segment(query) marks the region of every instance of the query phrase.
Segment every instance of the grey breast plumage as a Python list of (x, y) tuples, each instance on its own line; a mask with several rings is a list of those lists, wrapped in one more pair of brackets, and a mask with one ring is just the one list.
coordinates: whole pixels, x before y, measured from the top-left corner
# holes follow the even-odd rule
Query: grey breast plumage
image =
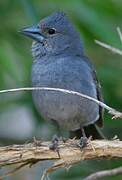
[[(93, 70), (90, 63), (85, 56), (62, 55), (58, 55), (51, 57), (45, 56), (38, 60), (33, 63), (32, 72), (32, 85), (35, 87), (46, 87), (61, 88), (75, 91), (83, 93), (92, 97), (97, 98), (97, 90), (95, 82), (93, 76)], [(78, 129), (82, 126), (86, 126), (94, 123), (98, 120), (100, 115), (99, 112), (99, 106), (95, 103), (84, 98), (79, 97), (75, 95), (68, 95), (64, 93), (60, 92), (48, 91), (34, 91), (33, 96), (35, 104), (38, 110), (45, 119), (50, 120), (54, 120), (58, 122), (59, 126), (68, 130), (74, 130)]]

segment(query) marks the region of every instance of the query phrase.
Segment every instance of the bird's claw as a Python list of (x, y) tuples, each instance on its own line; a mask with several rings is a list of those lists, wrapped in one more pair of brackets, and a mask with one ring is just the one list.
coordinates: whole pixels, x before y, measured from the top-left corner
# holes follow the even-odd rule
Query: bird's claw
[(88, 138), (86, 137), (81, 137), (79, 143), (77, 144), (79, 148), (80, 146), (80, 150), (81, 149), (87, 146), (88, 140)]
[(59, 148), (58, 147), (59, 139), (57, 135), (54, 135), (52, 139), (52, 144), (49, 145), (49, 149), (50, 149), (57, 152), (59, 159), (60, 157)]

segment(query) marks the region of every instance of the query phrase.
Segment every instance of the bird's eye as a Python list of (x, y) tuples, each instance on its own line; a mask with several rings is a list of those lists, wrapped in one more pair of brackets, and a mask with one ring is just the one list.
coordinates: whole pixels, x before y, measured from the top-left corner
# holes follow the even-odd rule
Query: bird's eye
[(49, 30), (48, 28), (48, 34), (52, 35), (55, 34), (56, 30), (54, 28), (50, 28)]

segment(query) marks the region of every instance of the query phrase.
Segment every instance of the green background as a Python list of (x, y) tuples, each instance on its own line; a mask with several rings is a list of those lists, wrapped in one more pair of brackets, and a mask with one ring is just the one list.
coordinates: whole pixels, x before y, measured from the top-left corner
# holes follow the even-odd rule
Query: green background
[[(105, 103), (106, 103), (118, 110), (122, 110), (122, 56), (116, 55), (94, 43), (95, 39), (105, 42), (114, 46), (114, 47), (122, 49), (122, 44), (117, 33), (116, 29), (119, 25), (122, 31), (122, 0), (109, 0), (105, 1), (97, 0), (43, 0), (0, 0), (0, 90), (4, 89), (31, 86), (30, 75), (32, 62), (31, 51), (30, 53), (31, 40), (19, 35), (18, 30), (26, 26), (32, 25), (44, 17), (49, 15), (53, 12), (59, 10), (65, 11), (81, 33), (84, 43), (86, 53), (92, 60), (96, 68), (99, 80), (100, 80)], [(33, 136), (44, 139), (50, 139), (54, 133), (54, 128), (52, 125), (46, 124), (38, 114), (35, 109), (33, 104), (30, 92), (23, 93), (23, 92), (16, 93), (2, 94), (0, 96), (0, 144), (2, 145), (15, 143), (22, 143), (27, 140), (31, 140)], [(83, 162), (71, 168), (68, 172), (65, 170), (60, 170), (50, 175), (51, 179), (81, 179), (91, 173), (104, 169), (108, 169), (120, 166), (122, 164), (121, 160), (101, 160), (97, 161)], [(121, 140), (122, 136), (121, 130), (122, 122), (120, 119), (116, 120), (112, 120), (110, 115), (105, 112), (105, 121), (103, 131), (106, 137), (113, 138), (116, 134)], [(39, 164), (34, 167), (22, 171), (16, 175), (7, 179), (40, 179), (41, 171), (41, 164)], [(121, 179), (122, 177), (118, 176), (119, 177), (112, 177), (106, 179)], [(17, 129), (19, 123), (20, 123), (20, 127)], [(28, 119), (28, 123), (27, 125), (26, 119)], [(8, 170), (4, 169), (4, 173)], [(3, 173), (2, 169), (1, 173)]]

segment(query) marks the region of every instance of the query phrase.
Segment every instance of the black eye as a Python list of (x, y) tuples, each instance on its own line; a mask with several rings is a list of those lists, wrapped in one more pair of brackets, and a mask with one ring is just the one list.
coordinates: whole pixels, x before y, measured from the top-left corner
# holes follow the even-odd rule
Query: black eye
[(53, 28), (52, 28), (48, 30), (48, 32), (50, 35), (55, 34), (56, 30)]

